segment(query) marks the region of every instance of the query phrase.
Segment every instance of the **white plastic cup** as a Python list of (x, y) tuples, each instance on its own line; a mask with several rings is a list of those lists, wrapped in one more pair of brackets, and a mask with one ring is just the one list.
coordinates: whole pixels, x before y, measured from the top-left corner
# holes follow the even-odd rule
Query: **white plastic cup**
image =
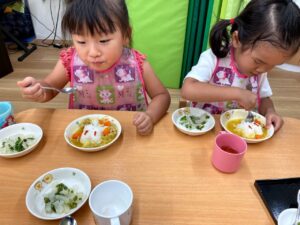
[(97, 225), (129, 225), (131, 221), (132, 216), (132, 212), (133, 194), (131, 188), (125, 183), (121, 181), (117, 180), (109, 180), (101, 183), (96, 186), (92, 191), (89, 198), (89, 206), (93, 213), (94, 218)]

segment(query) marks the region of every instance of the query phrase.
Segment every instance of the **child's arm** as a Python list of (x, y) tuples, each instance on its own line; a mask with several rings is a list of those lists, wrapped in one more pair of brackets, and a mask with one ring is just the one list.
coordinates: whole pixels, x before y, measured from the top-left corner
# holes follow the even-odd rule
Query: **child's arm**
[(283, 124), (283, 120), (276, 112), (272, 99), (268, 97), (261, 99), (261, 105), (260, 103), (259, 113), (265, 116), (267, 121), (266, 120), (266, 124), (268, 128), (272, 123), (274, 126), (275, 131), (277, 131), (281, 128)]
[(218, 86), (207, 83), (201, 82), (195, 79), (191, 78), (186, 78), (184, 82), (183, 86), (181, 90), (181, 96), (185, 99), (192, 101), (201, 102), (218, 102), (234, 100), (237, 101), (240, 106), (247, 110), (251, 110), (255, 107), (257, 100), (257, 95), (248, 90), (243, 89), (236, 87), (230, 87)]
[(137, 113), (134, 117), (133, 122), (137, 129), (140, 134), (145, 135), (149, 134), (152, 130), (155, 123), (158, 122), (167, 111), (169, 107), (170, 103), (170, 97), (169, 93), (157, 77), (154, 72), (149, 62), (145, 61), (143, 65), (143, 77), (147, 93), (151, 99), (151, 101), (145, 113)]
[(18, 81), (17, 84), (20, 88), (22, 93), (22, 96), (27, 99), (38, 102), (46, 102), (54, 98), (54, 97), (59, 93), (55, 91), (42, 89), (41, 86), (49, 86), (54, 87), (60, 89), (64, 87), (68, 82), (68, 79), (66, 75), (66, 71), (61, 61), (62, 60), (59, 60), (56, 65), (52, 72), (45, 78), (44, 79), (39, 81), (32, 77), (27, 77), (22, 80), (23, 81)]

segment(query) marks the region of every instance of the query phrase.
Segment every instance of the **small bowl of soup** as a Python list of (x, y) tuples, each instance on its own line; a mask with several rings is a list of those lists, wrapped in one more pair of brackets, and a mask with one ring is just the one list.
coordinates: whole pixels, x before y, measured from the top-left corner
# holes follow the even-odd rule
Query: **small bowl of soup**
[(246, 118), (248, 114), (248, 111), (241, 109), (234, 109), (225, 112), (221, 115), (220, 120), (221, 125), (227, 132), (235, 134), (241, 137), (248, 143), (258, 143), (266, 140), (272, 137), (274, 133), (274, 129), (273, 125), (267, 129), (266, 124), (266, 118), (260, 114), (256, 112), (252, 112), (253, 116), (253, 121), (247, 121)]
[(65, 130), (64, 136), (67, 143), (71, 146), (79, 150), (90, 152), (102, 150), (110, 146), (117, 140), (121, 133), (122, 128), (120, 122), (115, 118), (108, 115), (98, 114), (90, 114), (92, 115), (87, 115), (76, 119), (69, 124)]

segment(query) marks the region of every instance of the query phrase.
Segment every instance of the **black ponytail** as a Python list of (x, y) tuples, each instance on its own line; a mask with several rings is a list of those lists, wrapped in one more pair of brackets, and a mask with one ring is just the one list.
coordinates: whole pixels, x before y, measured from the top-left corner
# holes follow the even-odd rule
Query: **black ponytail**
[(230, 39), (231, 39), (230, 35), (227, 30), (229, 25), (231, 24), (230, 21), (231, 20), (222, 20), (215, 24), (210, 33), (210, 38), (209, 40), (211, 48), (214, 54), (219, 58), (224, 58), (229, 53), (230, 47)]

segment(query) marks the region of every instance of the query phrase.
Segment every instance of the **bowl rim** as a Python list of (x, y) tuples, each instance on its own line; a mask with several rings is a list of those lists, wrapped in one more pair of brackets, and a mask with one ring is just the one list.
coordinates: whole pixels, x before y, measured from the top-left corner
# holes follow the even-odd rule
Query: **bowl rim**
[[(72, 147), (82, 151), (89, 152), (93, 152), (100, 151), (105, 149), (114, 143), (118, 139), (122, 132), (122, 127), (120, 122), (115, 117), (105, 114), (89, 114), (82, 116), (75, 119), (70, 122), (65, 129), (64, 134), (65, 141)], [(116, 125), (118, 129), (116, 137), (110, 142), (102, 146), (95, 147), (89, 148), (85, 148), (77, 146), (71, 143), (68, 136), (68, 132), (72, 125), (79, 121), (90, 117), (95, 117), (99, 118), (104, 117), (109, 117), (110, 120), (111, 118)]]

